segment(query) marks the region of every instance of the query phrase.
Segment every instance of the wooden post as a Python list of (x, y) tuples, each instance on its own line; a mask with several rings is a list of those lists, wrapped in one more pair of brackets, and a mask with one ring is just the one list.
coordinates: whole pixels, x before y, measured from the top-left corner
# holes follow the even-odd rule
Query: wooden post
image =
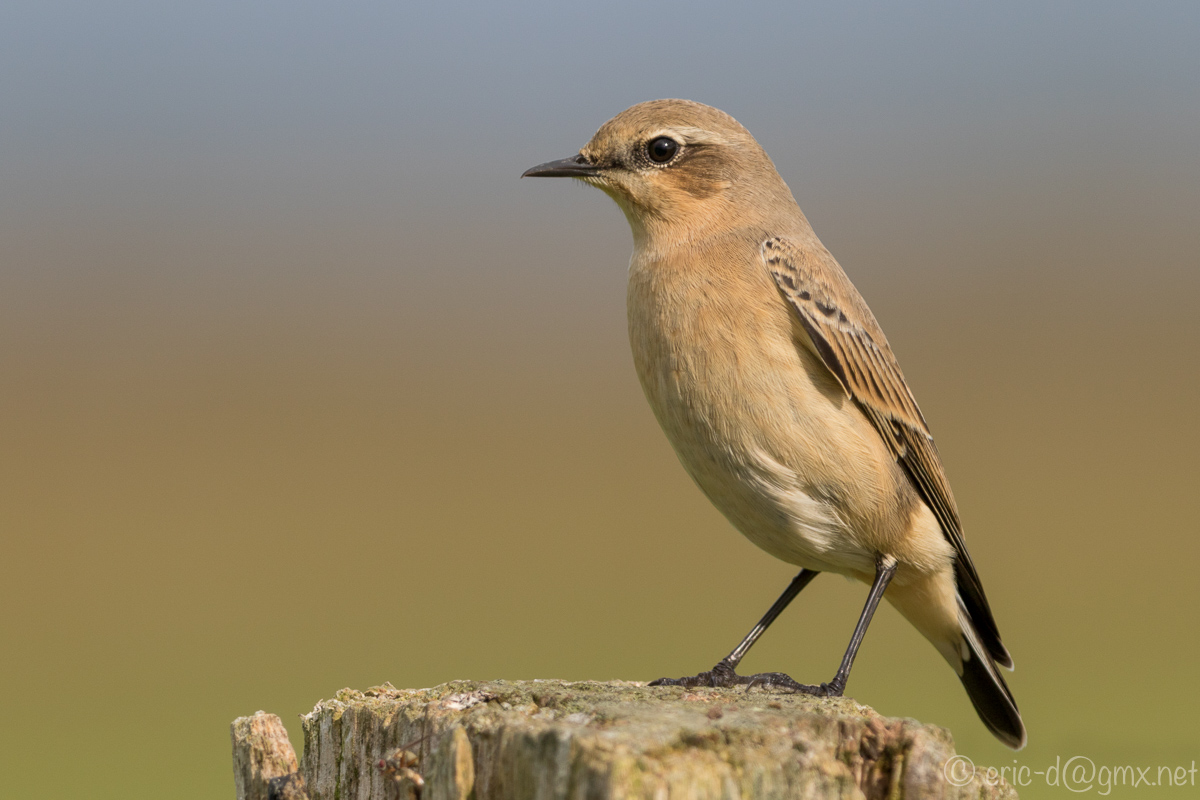
[(294, 752), (280, 717), (259, 711), (251, 716), (238, 718), (231, 724), (236, 800), (309, 800)]
[(849, 698), (820, 698), (760, 690), (686, 689), (627, 682), (499, 681), (458, 681), (429, 689), (400, 691), (389, 685), (363, 691), (343, 690), (304, 716), (305, 750), (302, 768), (310, 800), (572, 800), (576, 798), (822, 798), (956, 800), (1015, 800), (1016, 792), (1007, 784), (946, 767), (955, 756), (952, 739), (946, 730), (907, 719), (888, 719)]

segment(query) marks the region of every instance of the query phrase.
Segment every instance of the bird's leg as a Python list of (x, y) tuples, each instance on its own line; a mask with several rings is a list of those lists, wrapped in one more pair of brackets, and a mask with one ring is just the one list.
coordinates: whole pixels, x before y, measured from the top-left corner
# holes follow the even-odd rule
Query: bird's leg
[[(700, 686), (727, 687), (746, 684), (758, 676), (743, 677), (736, 674), (736, 668), (747, 652), (757, 640), (790, 603), (819, 573), (813, 570), (802, 569), (768, 611), (734, 650), (709, 671), (694, 676), (675, 679), (663, 677), (648, 684), (652, 686), (668, 685), (694, 687)], [(792, 681), (785, 675), (775, 673), (774, 675)], [(774, 685), (787, 685), (782, 682)]]
[(855, 658), (874, 613), (890, 582), (897, 568), (898, 562), (893, 556), (879, 555), (876, 560), (876, 575), (863, 610), (837, 673), (831, 681), (814, 687), (797, 683), (789, 677), (780, 673), (768, 673), (752, 676), (746, 682), (749, 688), (756, 686), (787, 688), (821, 696), (842, 696)]

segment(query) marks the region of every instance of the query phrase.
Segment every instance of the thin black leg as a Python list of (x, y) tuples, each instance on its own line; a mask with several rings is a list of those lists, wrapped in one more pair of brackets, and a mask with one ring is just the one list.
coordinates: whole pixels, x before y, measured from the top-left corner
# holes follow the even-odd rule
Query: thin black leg
[(843, 692), (859, 648), (876, 609), (896, 571), (898, 563), (895, 558), (888, 556), (879, 556), (876, 565), (876, 576), (848, 647), (835, 677), (828, 685), (833, 696), (841, 696)]
[(783, 673), (764, 673), (750, 678), (749, 686), (781, 687), (824, 696), (842, 696), (853, 664), (860, 646), (876, 609), (897, 569), (898, 563), (894, 557), (883, 555), (876, 557), (876, 575), (848, 647), (836, 674), (830, 682), (814, 686), (799, 684)]
[(762, 618), (735, 649), (722, 660), (732, 668), (736, 668), (749, 650), (758, 639), (794, 599), (820, 572), (803, 568)]
[(749, 650), (758, 639), (792, 601), (820, 572), (803, 568), (768, 611), (734, 650), (709, 671), (693, 676), (677, 679), (663, 678), (653, 681), (648, 685), (711, 686), (731, 686), (749, 683), (754, 676), (737, 676), (736, 668)]

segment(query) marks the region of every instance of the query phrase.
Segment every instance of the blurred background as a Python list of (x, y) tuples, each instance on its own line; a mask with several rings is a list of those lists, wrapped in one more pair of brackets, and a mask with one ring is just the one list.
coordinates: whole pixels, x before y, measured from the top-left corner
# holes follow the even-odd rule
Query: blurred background
[[(756, 135), (885, 328), (935, 434), (960, 504), (968, 541), (1019, 669), (1010, 679), (1031, 733), (1028, 748), (1013, 755), (988, 735), (949, 668), (895, 612), (885, 607), (868, 635), (848, 691), (881, 712), (946, 725), (976, 764), (1041, 768), (1082, 755), (1100, 765), (1189, 766), (1200, 757), (1197, 614), (1200, 286), (1200, 7), (1193, 3), (774, 4), (734, 8), (708, 3), (519, 4), (12, 2), (0, 6), (0, 671), (7, 712), (0, 730), (0, 776), (9, 797), (232, 797), (228, 722), (261, 708), (280, 714), (299, 743), (299, 715), (344, 686), (427, 686), (458, 678), (650, 679), (705, 670), (734, 645), (794, 574), (739, 536), (685, 477), (644, 402), (627, 351), (623, 284), (632, 242), (624, 218), (605, 195), (569, 181), (517, 180), (527, 166), (574, 153), (606, 119), (635, 102), (674, 95), (730, 111)], [(832, 676), (865, 596), (865, 588), (825, 576), (802, 595), (744, 664), (817, 682)], [(1067, 797), (1036, 777), (1021, 797)]]

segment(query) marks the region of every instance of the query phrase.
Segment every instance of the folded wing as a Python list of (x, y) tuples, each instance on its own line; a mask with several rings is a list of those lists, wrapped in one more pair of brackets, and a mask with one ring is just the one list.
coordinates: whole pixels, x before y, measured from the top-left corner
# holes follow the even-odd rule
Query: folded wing
[(956, 552), (955, 576), (962, 603), (989, 654), (1001, 665), (1012, 668), (1012, 659), (1001, 640), (978, 575), (962, 537), (959, 514), (932, 436), (876, 319), (833, 257), (818, 244), (804, 248), (787, 239), (776, 237), (762, 243), (762, 257), (782, 294), (794, 310), (819, 357), (875, 427), (939, 521), (942, 530)]

